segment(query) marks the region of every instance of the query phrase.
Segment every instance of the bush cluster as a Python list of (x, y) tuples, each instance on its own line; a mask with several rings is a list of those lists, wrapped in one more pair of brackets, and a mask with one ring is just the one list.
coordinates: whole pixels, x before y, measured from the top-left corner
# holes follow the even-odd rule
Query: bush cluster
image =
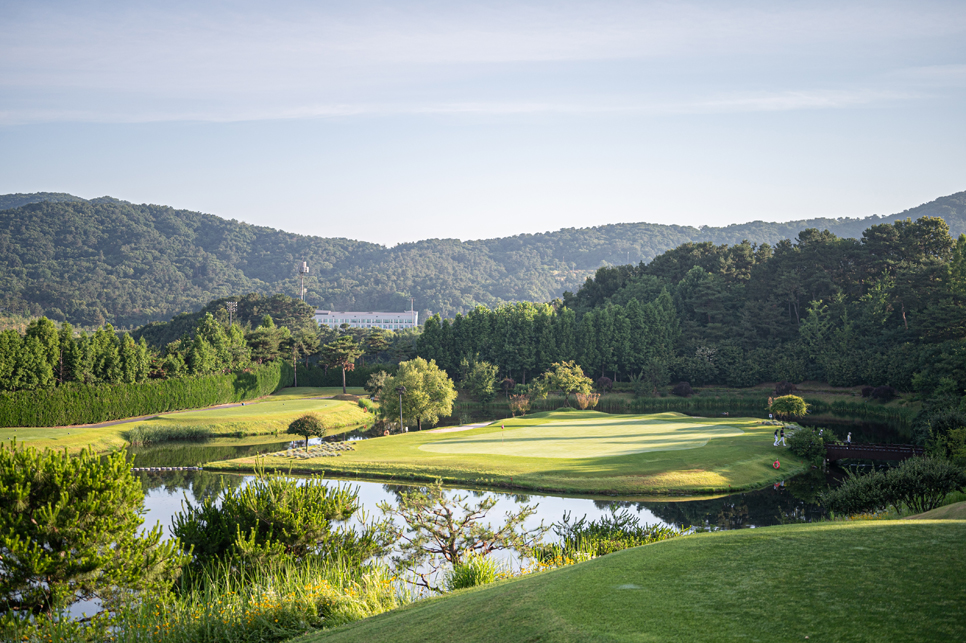
[(499, 572), (499, 566), (496, 560), (492, 557), (474, 554), (470, 554), (462, 561), (451, 568), (446, 577), (446, 586), (449, 591), (457, 590), (491, 583), (496, 579)]
[[(825, 454), (825, 430), (811, 427), (795, 429), (788, 438), (788, 446), (792, 453), (811, 461), (822, 459)], [(833, 437), (830, 432), (827, 437), (832, 439)]]
[(895, 388), (886, 385), (884, 386), (879, 386), (874, 388), (869, 395), (872, 399), (876, 399), (887, 402), (899, 395)]
[(884, 472), (878, 471), (863, 475), (850, 475), (840, 487), (828, 491), (820, 495), (821, 504), (834, 513), (852, 515), (883, 510), (891, 506), (900, 511), (904, 506), (914, 513), (921, 513), (939, 507), (948, 493), (966, 489), (966, 472), (944, 459), (932, 457), (919, 457), (908, 459), (896, 467)]
[(776, 384), (774, 392), (776, 396), (783, 396), (792, 394), (798, 390), (796, 385), (794, 383), (787, 381), (782, 381)]
[(675, 385), (672, 390), (673, 394), (680, 397), (687, 397), (693, 395), (693, 390), (689, 382), (683, 381)]

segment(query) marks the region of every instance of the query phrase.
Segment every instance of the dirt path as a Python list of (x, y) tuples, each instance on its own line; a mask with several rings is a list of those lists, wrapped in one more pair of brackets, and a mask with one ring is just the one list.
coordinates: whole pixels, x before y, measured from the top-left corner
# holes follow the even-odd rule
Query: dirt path
[(430, 430), (429, 433), (448, 433), (465, 431), (490, 425), (493, 422), (485, 422), (481, 423), (451, 427)]

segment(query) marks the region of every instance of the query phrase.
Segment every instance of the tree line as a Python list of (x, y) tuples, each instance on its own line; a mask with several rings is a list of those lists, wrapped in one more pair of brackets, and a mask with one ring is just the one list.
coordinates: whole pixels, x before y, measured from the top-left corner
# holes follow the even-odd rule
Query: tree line
[(931, 390), (943, 383), (961, 392), (966, 385), (966, 235), (954, 242), (943, 219), (926, 217), (870, 227), (859, 240), (839, 238), (827, 231), (803, 230), (795, 242), (784, 240), (775, 245), (691, 243), (677, 247), (644, 264), (602, 268), (578, 290), (548, 304), (516, 303), (490, 308), (479, 306), (452, 319), (429, 318), (417, 343), (416, 352), (457, 376), (463, 359), (487, 361), (499, 367), (501, 376), (523, 383), (531, 373), (545, 371), (552, 363), (574, 360), (592, 376), (659, 386), (675, 381), (745, 387), (765, 381), (823, 380), (835, 386), (890, 385), (902, 390)]
[(171, 322), (151, 324), (138, 329), (134, 333), (118, 332), (108, 323), (91, 332), (77, 331), (67, 322), (58, 324), (44, 317), (31, 321), (22, 332), (10, 329), (0, 332), (0, 391), (27, 391), (67, 385), (95, 385), (136, 384), (148, 381), (226, 374), (283, 359), (294, 368), (296, 364), (353, 368), (356, 359), (398, 362), (413, 356), (416, 332), (412, 331), (393, 332), (380, 329), (338, 328), (320, 327), (313, 318), (314, 309), (300, 300), (280, 295), (264, 297), (255, 293), (232, 299), (236, 305), (233, 313), (228, 312), (228, 298), (210, 302), (201, 312), (178, 315)]
[[(134, 204), (105, 197), (88, 201), (62, 194), (0, 196), (0, 312), (63, 321), (92, 329), (108, 322), (119, 328), (130, 328), (204, 306), (207, 302), (239, 293), (298, 293), (295, 263), (308, 260), (312, 273), (306, 283), (308, 301), (321, 308), (348, 310), (404, 310), (413, 296), (424, 317), (429, 310), (448, 318), (481, 305), (493, 308), (510, 301), (548, 302), (568, 290), (574, 291), (599, 268), (651, 260), (667, 250), (688, 243), (736, 244), (745, 239), (757, 244), (778, 242), (805, 228), (828, 229), (842, 237), (858, 237), (868, 225), (889, 222), (898, 216), (819, 220), (784, 223), (755, 222), (718, 228), (632, 223), (570, 229), (484, 240), (433, 239), (387, 247), (361, 241), (305, 236), (158, 205)], [(942, 216), (957, 233), (966, 232), (966, 193), (958, 193), (908, 211), (900, 217)]]

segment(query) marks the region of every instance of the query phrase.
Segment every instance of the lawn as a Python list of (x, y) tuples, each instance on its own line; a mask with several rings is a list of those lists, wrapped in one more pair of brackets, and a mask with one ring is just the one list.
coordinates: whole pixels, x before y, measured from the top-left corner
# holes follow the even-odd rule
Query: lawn
[(327, 425), (336, 430), (354, 428), (371, 418), (354, 403), (324, 399), (309, 399), (303, 395), (269, 396), (258, 401), (209, 409), (168, 413), (148, 419), (142, 419), (95, 427), (52, 427), (0, 428), (0, 441), (7, 441), (15, 437), (19, 442), (40, 448), (66, 448), (72, 452), (88, 446), (100, 452), (123, 448), (127, 443), (124, 434), (139, 425), (163, 427), (190, 426), (205, 427), (216, 437), (231, 438), (272, 435), (284, 432), (290, 422), (300, 415), (310, 412), (319, 414)]
[[(317, 397), (330, 397), (343, 394), (342, 387), (290, 387), (281, 389), (270, 396), (269, 399), (295, 399)], [(347, 387), (346, 392), (349, 394), (362, 396), (366, 394), (364, 388), (360, 387)]]
[(349, 625), (295, 639), (294, 643), (427, 643), (457, 641), (468, 643), (665, 641), (670, 642), (716, 641), (809, 642), (966, 641), (966, 547), (966, 521), (953, 521), (889, 521), (791, 525), (695, 535), (618, 552), (585, 563), (423, 601)]
[[(613, 415), (589, 411), (537, 413), (465, 431), (421, 431), (356, 442), (354, 451), (332, 459), (294, 462), (281, 456), (262, 459), (267, 466), (306, 473), (386, 479), (404, 482), (442, 479), (445, 484), (511, 488), (562, 493), (643, 497), (664, 494), (709, 494), (757, 488), (804, 471), (805, 464), (785, 449), (773, 447), (773, 426), (762, 425), (760, 420), (745, 418), (695, 418), (676, 413), (644, 415)], [(256, 458), (244, 458), (207, 465), (209, 469), (236, 471), (251, 470)], [(782, 462), (779, 471), (772, 466), (777, 457)]]

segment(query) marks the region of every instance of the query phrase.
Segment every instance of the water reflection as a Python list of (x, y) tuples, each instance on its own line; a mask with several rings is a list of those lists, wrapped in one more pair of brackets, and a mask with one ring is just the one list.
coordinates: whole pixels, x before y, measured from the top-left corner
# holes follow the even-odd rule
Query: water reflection
[[(496, 497), (498, 503), (489, 514), (499, 521), (507, 511), (517, 511), (522, 504), (538, 504), (537, 513), (527, 522), (529, 526), (559, 522), (566, 511), (576, 518), (586, 515), (591, 520), (625, 509), (637, 514), (643, 523), (669, 525), (681, 528), (695, 527), (699, 529), (737, 529), (795, 522), (808, 522), (821, 518), (824, 511), (816, 504), (816, 494), (835, 481), (817, 470), (761, 490), (735, 494), (719, 498), (641, 502), (534, 494), (504, 493), (476, 489), (447, 491), (452, 495), (459, 493), (473, 500), (488, 496)], [(252, 477), (206, 472), (176, 472), (141, 473), (146, 495), (146, 526), (152, 526), (158, 522), (169, 531), (172, 516), (181, 510), (183, 498), (195, 503), (219, 493), (221, 485), (236, 486), (246, 484)], [(385, 500), (394, 505), (401, 492), (412, 490), (412, 486), (351, 480), (326, 479), (326, 484), (339, 484), (358, 489), (361, 504), (367, 515), (378, 513), (377, 505)]]

